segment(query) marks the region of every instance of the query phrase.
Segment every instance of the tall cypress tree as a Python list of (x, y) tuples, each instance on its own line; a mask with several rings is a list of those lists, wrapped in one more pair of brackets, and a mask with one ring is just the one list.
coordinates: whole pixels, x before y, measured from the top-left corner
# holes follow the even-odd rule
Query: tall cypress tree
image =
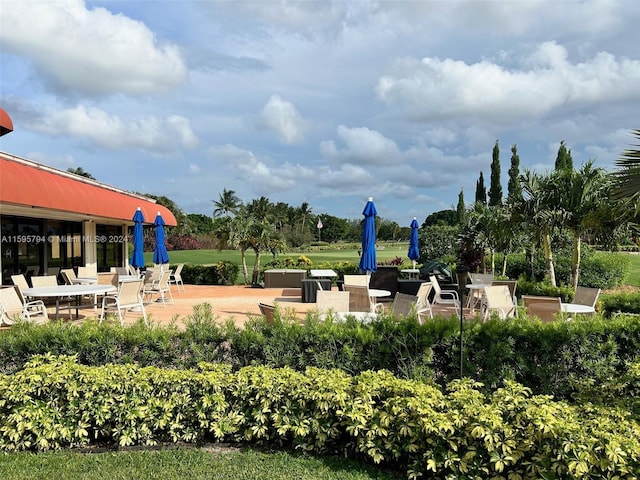
[(560, 145), (558, 151), (555, 163), (555, 170), (573, 170), (573, 162), (571, 152), (567, 148), (563, 139)]
[(501, 177), (499, 154), (499, 143), (497, 139), (493, 148), (490, 178), (489, 201), (489, 206), (497, 206), (502, 204), (502, 197), (503, 193), (502, 189), (500, 175)]
[(509, 204), (515, 204), (522, 196), (522, 189), (519, 180), (519, 164), (520, 162), (516, 144), (514, 144), (511, 149), (512, 154), (511, 159), (511, 165), (507, 175), (509, 175), (507, 200)]
[(458, 202), (456, 210), (459, 224), (463, 223), (465, 216), (466, 212), (466, 208), (465, 204), (464, 199), (463, 189), (462, 188), (459, 194), (458, 201)]
[(484, 182), (483, 172), (481, 170), (478, 180), (476, 184), (475, 201), (477, 203), (481, 203), (486, 205), (487, 201), (486, 194), (486, 188)]

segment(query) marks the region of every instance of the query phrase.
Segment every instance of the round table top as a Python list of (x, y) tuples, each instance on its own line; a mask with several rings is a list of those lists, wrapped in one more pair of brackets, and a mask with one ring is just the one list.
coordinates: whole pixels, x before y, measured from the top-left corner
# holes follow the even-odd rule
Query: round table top
[(471, 290), (484, 290), (486, 286), (491, 286), (491, 284), (483, 283), (471, 283), (466, 285), (465, 286), (465, 287)]
[(76, 284), (74, 285), (63, 285), (40, 287), (34, 287), (23, 290), (23, 294), (30, 297), (51, 297), (66, 296), (81, 295), (102, 294), (114, 292), (118, 289), (112, 285), (82, 284)]
[(571, 303), (561, 303), (561, 308), (563, 312), (568, 313), (580, 314), (593, 313), (595, 312), (595, 308), (591, 306), (584, 305)]
[(389, 296), (391, 295), (391, 291), (380, 289), (371, 289), (370, 287), (369, 291), (369, 295), (372, 297), (384, 297)]

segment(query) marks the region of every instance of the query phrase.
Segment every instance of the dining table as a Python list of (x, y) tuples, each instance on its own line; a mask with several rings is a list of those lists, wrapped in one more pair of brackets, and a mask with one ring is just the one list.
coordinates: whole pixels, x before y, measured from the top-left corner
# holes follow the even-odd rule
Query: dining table
[(55, 319), (59, 320), (60, 301), (65, 298), (76, 297), (76, 319), (78, 316), (78, 311), (80, 307), (81, 297), (88, 295), (103, 295), (116, 292), (117, 288), (112, 285), (92, 284), (75, 284), (73, 285), (62, 285), (39, 287), (33, 287), (22, 290), (23, 295), (30, 298), (55, 298), (56, 302), (56, 310)]

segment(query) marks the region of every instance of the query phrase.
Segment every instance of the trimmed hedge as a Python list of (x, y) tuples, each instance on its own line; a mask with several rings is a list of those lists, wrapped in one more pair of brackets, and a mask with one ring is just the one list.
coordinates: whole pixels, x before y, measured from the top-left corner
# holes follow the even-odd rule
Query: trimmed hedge
[[(420, 326), (414, 317), (400, 320), (387, 315), (367, 325), (354, 321), (334, 323), (309, 316), (305, 325), (288, 320), (286, 312), (277, 312), (273, 325), (258, 317), (241, 328), (231, 323), (216, 325), (209, 304), (197, 305), (182, 332), (175, 327), (146, 328), (141, 323), (124, 329), (116, 325), (85, 322), (81, 327), (58, 323), (42, 326), (20, 324), (0, 333), (0, 371), (12, 374), (35, 354), (77, 354), (80, 362), (89, 365), (136, 362), (141, 365), (175, 368), (193, 368), (200, 362), (227, 362), (237, 369), (250, 365), (285, 366), (301, 371), (310, 366), (322, 368), (338, 368), (353, 375), (368, 370), (387, 369), (400, 378), (411, 378), (444, 385), (459, 377), (459, 320), (455, 318), (437, 318)], [(575, 400), (590, 395), (599, 397), (598, 389), (626, 372), (629, 363), (640, 360), (640, 316), (620, 316), (607, 320), (599, 316), (566, 322), (542, 323), (524, 318), (507, 322), (468, 320), (464, 326), (464, 374), (492, 389), (502, 384), (503, 379), (515, 380), (540, 394), (550, 394), (559, 399)]]
[[(225, 261), (219, 261), (212, 265), (199, 265), (185, 264), (182, 271), (181, 276), (184, 283), (199, 285), (233, 285), (239, 272), (239, 266), (231, 262)], [(170, 268), (174, 270), (178, 265), (171, 265)]]
[(233, 373), (228, 365), (201, 365), (200, 370), (169, 370), (131, 365), (81, 366), (71, 357), (36, 357), (15, 374), (0, 376), (0, 450), (46, 450), (93, 445), (152, 445), (162, 442), (234, 441), (279, 448), (291, 448), (313, 453), (338, 452), (406, 472), (407, 477), (521, 479), (558, 478), (576, 479), (599, 478), (633, 479), (640, 470), (640, 425), (622, 410), (571, 406), (544, 396), (531, 395), (530, 390), (512, 382), (486, 396), (471, 380), (450, 383), (446, 393), (420, 382), (400, 380), (385, 371), (365, 372), (353, 377), (339, 370), (307, 369), (305, 373), (264, 367), (247, 367)]

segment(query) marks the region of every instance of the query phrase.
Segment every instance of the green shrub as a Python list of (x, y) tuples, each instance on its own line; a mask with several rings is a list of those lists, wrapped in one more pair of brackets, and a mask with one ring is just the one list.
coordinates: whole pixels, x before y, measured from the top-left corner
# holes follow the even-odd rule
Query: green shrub
[[(199, 285), (233, 285), (239, 272), (239, 266), (227, 261), (219, 261), (212, 265), (199, 265), (185, 264), (181, 275), (183, 279), (184, 283)], [(170, 268), (175, 269), (175, 265)]]
[(547, 282), (534, 282), (519, 278), (516, 292), (518, 296), (529, 295), (560, 297), (563, 302), (568, 302), (572, 299), (575, 292), (571, 287), (565, 286), (554, 287)]
[[(609, 289), (622, 284), (630, 272), (631, 264), (628, 255), (602, 252), (597, 252), (589, 248), (585, 248), (581, 257), (579, 284), (583, 286)], [(531, 258), (524, 254), (509, 254), (506, 273), (509, 278), (524, 278), (531, 282), (542, 282), (546, 274), (546, 263), (543, 255), (539, 254)], [(570, 284), (571, 266), (571, 252), (556, 253), (553, 260), (557, 283), (566, 285)]]
[(614, 315), (622, 313), (629, 314), (640, 314), (640, 293), (635, 293), (628, 292), (624, 293), (621, 293), (602, 295), (600, 297), (599, 303), (603, 313), (605, 316), (610, 317)]
[[(250, 365), (289, 367), (301, 371), (310, 366), (341, 369), (348, 373), (357, 374), (364, 371), (385, 369), (402, 378), (420, 379), (428, 383), (444, 385), (458, 377), (460, 372), (459, 321), (456, 317), (435, 319), (420, 325), (413, 316), (400, 320), (388, 314), (366, 325), (353, 320), (335, 324), (309, 314), (306, 324), (295, 323), (289, 314), (278, 309), (275, 322), (271, 325), (258, 316), (239, 329), (231, 320), (221, 326), (213, 317), (210, 305), (202, 304), (195, 307), (182, 331), (173, 326), (147, 328), (141, 323), (125, 328), (107, 323), (86, 322), (80, 326), (58, 323), (42, 326), (20, 324), (0, 333), (0, 372), (13, 373), (35, 354), (77, 354), (80, 363), (91, 365), (135, 363), (139, 365), (175, 368), (194, 368), (199, 362), (230, 363), (235, 370)], [(580, 396), (586, 381), (607, 382), (610, 376), (624, 374), (628, 364), (640, 358), (640, 316), (617, 315), (609, 319), (596, 315), (592, 317), (578, 317), (571, 322), (542, 323), (528, 319), (515, 319), (510, 321), (465, 319), (463, 336), (463, 373), (492, 389), (500, 385), (504, 379), (515, 380), (541, 394), (550, 394), (559, 399), (574, 401)]]
[(441, 478), (606, 478), (633, 479), (640, 470), (640, 425), (621, 409), (576, 407), (541, 396), (532, 395), (530, 390), (510, 381), (491, 394), (483, 394), (476, 383), (467, 380), (450, 383), (446, 392), (416, 381), (401, 380), (384, 371), (366, 372), (352, 377), (339, 370), (308, 369), (304, 372), (250, 366), (233, 373), (228, 365), (201, 365), (200, 370), (168, 370), (130, 365), (81, 366), (71, 357), (36, 357), (15, 375), (0, 375), (0, 450), (48, 450), (87, 445), (154, 445), (161, 442), (235, 441), (276, 448), (289, 448), (317, 454), (339, 452), (402, 471), (411, 479), (426, 475)]

